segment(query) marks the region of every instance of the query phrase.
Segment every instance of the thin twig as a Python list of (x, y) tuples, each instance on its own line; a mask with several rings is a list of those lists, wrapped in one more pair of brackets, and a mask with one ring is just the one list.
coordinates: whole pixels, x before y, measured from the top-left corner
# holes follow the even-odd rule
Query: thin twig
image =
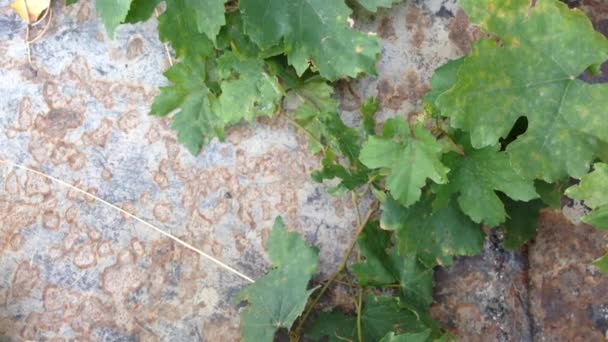
[(330, 277), (310, 304), (302, 316), (297, 326), (294, 330), (292, 336), (292, 340), (298, 341), (302, 327), (311, 313), (313, 309), (318, 303), (332, 283), (345, 268), (356, 245), (357, 238), (376, 210), (376, 205), (374, 204), (368, 211), (358, 228), (356, 232), (355, 237), (344, 255), (337, 269)]
[(97, 201), (125, 215), (154, 230), (160, 234), (170, 239), (188, 249), (195, 252), (205, 258), (234, 274), (251, 283), (255, 282), (252, 278), (244, 274), (221, 261), (197, 248), (173, 235), (147, 222), (135, 215), (109, 202), (78, 187), (52, 176), (28, 167), (5, 160), (0, 159), (0, 164), (4, 164), (32, 173), (50, 180)]

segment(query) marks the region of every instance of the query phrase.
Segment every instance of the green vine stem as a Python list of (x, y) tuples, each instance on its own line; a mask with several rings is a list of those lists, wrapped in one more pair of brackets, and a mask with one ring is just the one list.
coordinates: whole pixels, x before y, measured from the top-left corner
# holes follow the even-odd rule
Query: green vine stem
[(376, 211), (378, 207), (378, 202), (374, 202), (369, 209), (359, 225), (354, 238), (343, 257), (337, 269), (328, 279), (315, 298), (311, 301), (303, 315), (301, 317), (296, 327), (290, 335), (290, 340), (293, 342), (299, 342), (302, 328), (314, 308), (318, 303), (334, 280), (344, 271), (353, 252), (357, 242), (357, 238), (360, 234), (369, 220)]

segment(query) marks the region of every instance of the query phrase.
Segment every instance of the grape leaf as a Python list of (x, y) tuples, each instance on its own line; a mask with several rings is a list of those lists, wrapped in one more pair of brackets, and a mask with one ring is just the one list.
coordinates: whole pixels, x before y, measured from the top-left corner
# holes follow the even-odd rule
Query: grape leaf
[(583, 222), (590, 224), (599, 229), (608, 229), (608, 164), (602, 163), (596, 163), (592, 172), (586, 175), (581, 178), (580, 184), (571, 187), (566, 190), (566, 196), (574, 199), (583, 200), (585, 205), (593, 209), (592, 212), (582, 218)]
[(132, 0), (129, 11), (126, 18), (124, 22), (129, 23), (135, 23), (145, 21), (149, 19), (153, 14), (155, 9), (162, 0)]
[(504, 233), (504, 246), (509, 250), (517, 250), (523, 245), (536, 235), (540, 213), (540, 210), (546, 207), (543, 201), (538, 199), (527, 202), (515, 201), (506, 196), (502, 196), (503, 201), (508, 215), (506, 222), (502, 226)]
[(376, 12), (379, 7), (383, 7), (388, 8), (397, 3), (401, 1), (402, 0), (358, 0), (358, 1), (363, 7), (372, 12)]
[(435, 105), (435, 102), (440, 95), (452, 87), (457, 82), (457, 73), (464, 61), (464, 57), (463, 57), (449, 61), (435, 70), (430, 82), (431, 90), (424, 97), (423, 101), (428, 104)]
[(377, 222), (370, 222), (357, 239), (358, 247), (366, 261), (353, 264), (352, 269), (360, 286), (378, 286), (399, 283), (404, 300), (406, 305), (424, 310), (432, 303), (433, 275), (433, 268), (426, 268), (420, 264), (415, 256), (400, 256), (395, 248), (390, 248), (390, 233), (379, 229)]
[(219, 119), (212, 110), (212, 103), (216, 98), (210, 91), (205, 82), (206, 71), (203, 63), (186, 61), (178, 64), (167, 70), (164, 74), (175, 85), (160, 88), (161, 92), (154, 100), (151, 109), (151, 115), (165, 116), (177, 109), (182, 109), (174, 115), (172, 126), (178, 133), (178, 141), (182, 144), (193, 154), (197, 154), (203, 145), (207, 143), (212, 135), (222, 135), (223, 130)]
[(188, 7), (190, 7), (192, 12), (196, 18), (196, 21), (198, 32), (205, 34), (211, 41), (215, 41), (216, 37), (220, 31), (221, 27), (226, 23), (224, 13), (225, 11), (224, 6), (225, 0), (185, 0)]
[(378, 100), (373, 97), (369, 97), (362, 105), (360, 110), (363, 118), (362, 122), (363, 128), (366, 134), (371, 135), (375, 134), (375, 128), (376, 124), (375, 115), (379, 108), (380, 104)]
[(96, 0), (95, 2), (96, 10), (100, 13), (108, 34), (112, 38), (113, 38), (116, 27), (124, 21), (129, 11), (131, 3), (131, 0)]
[[(392, 297), (384, 295), (376, 296), (368, 293), (364, 298), (361, 319), (362, 341), (378, 341), (384, 337), (389, 332), (394, 331), (400, 333), (411, 333), (424, 332), (428, 331), (427, 323), (423, 319), (425, 316), (403, 308), (399, 298)], [(342, 312), (336, 311), (329, 314), (325, 313), (320, 315), (306, 331), (306, 336), (316, 340), (320, 340), (324, 337), (328, 337), (330, 341), (356, 340), (356, 320), (343, 314)]]
[(242, 119), (249, 120), (262, 115), (271, 115), (274, 111), (281, 96), (276, 79), (265, 72), (263, 62), (255, 59), (241, 58), (231, 52), (227, 52), (217, 59), (217, 75), (221, 93), (217, 95), (207, 87), (207, 72), (206, 65), (202, 62), (195, 62), (193, 58), (189, 58), (166, 71), (165, 76), (175, 85), (161, 88), (161, 93), (156, 97), (152, 106), (151, 114), (164, 116), (177, 109), (182, 109), (173, 118), (172, 128), (178, 131), (178, 141), (186, 146), (192, 154), (197, 154), (203, 146), (216, 136), (223, 139), (226, 126), (236, 123)]
[(438, 263), (446, 266), (451, 264), (454, 256), (466, 255), (471, 256), (481, 252), (484, 238), (480, 225), (473, 222), (458, 209), (453, 201), (448, 201), (445, 207), (438, 208), (433, 210), (430, 199), (426, 199), (406, 209), (393, 199), (389, 199), (382, 205), (381, 228), (396, 231), (397, 245), (400, 255), (416, 255), (425, 266), (429, 268), (434, 266)]
[(449, 183), (437, 187), (438, 197), (449, 201), (453, 194), (458, 194), (457, 200), (462, 211), (477, 223), (483, 223), (491, 227), (497, 226), (506, 220), (506, 212), (502, 202), (495, 191), (501, 191), (514, 200), (528, 201), (538, 196), (532, 181), (526, 180), (515, 172), (512, 168), (506, 153), (499, 151), (500, 145), (475, 150), (470, 145), (468, 136), (464, 134), (457, 134), (455, 140), (463, 146), (465, 156), (454, 152), (447, 153), (441, 161), (451, 170)]
[(605, 254), (605, 255), (597, 259), (593, 262), (593, 265), (597, 267), (600, 271), (601, 272), (605, 274), (608, 274), (608, 254)]
[(339, 310), (329, 312), (321, 312), (311, 325), (305, 332), (305, 336), (316, 341), (320, 341), (326, 336), (328, 342), (333, 342), (354, 341), (356, 338), (356, 317), (347, 316)]
[(601, 63), (608, 58), (608, 40), (594, 30), (586, 16), (581, 11), (574, 11), (558, 1), (540, 1), (531, 9), (528, 0), (499, 1), (493, 0), (465, 0), (460, 3), (473, 22), (480, 25), (483, 30), (498, 37), (500, 41), (494, 37), (479, 41), (458, 71), (458, 79), (455, 85), (437, 99), (440, 112), (450, 117), (451, 126), (470, 132), (472, 145), (477, 148), (496, 145), (500, 137), (505, 137), (520, 116), (527, 116), (528, 129), (506, 148), (516, 171), (527, 178), (538, 178), (550, 182), (568, 175), (579, 177), (585, 173), (598, 150), (600, 141), (608, 142), (608, 121), (601, 118), (608, 107), (608, 85), (588, 84), (576, 78), (589, 66)]
[(436, 183), (442, 184), (447, 182), (447, 173), (449, 169), (442, 164), (440, 159), (443, 147), (421, 124), (411, 127), (402, 119), (391, 119), (385, 123), (383, 135), (380, 137), (370, 136), (363, 146), (360, 155), (361, 162), (369, 168), (384, 168), (388, 170), (386, 186), (394, 198), (407, 207), (419, 200), (421, 193), (421, 189), (426, 183), (428, 177)]
[(348, 19), (351, 11), (342, 0), (327, 1), (323, 0), (239, 0), (239, 7), (242, 14), (246, 32), (260, 48), (266, 49), (283, 42), (285, 51), (289, 61), (301, 76), (308, 67), (311, 61), (325, 79), (334, 80), (347, 76), (353, 77), (363, 72), (374, 75), (376, 58), (379, 53), (379, 46), (376, 37), (357, 32), (349, 28)]
[(243, 341), (273, 341), (276, 330), (282, 328), (290, 329), (295, 320), (305, 308), (308, 298), (313, 291), (307, 289), (308, 284), (317, 267), (318, 261), (318, 251), (314, 248), (308, 247), (298, 234), (288, 232), (282, 220), (279, 216), (275, 221), (268, 243), (268, 252), (274, 268), (266, 275), (242, 290), (238, 296), (238, 300), (247, 301), (249, 305), (241, 312), (241, 328)]
[(195, 14), (192, 7), (187, 4), (185, 0), (172, 0), (166, 10), (159, 18), (158, 28), (160, 40), (164, 42), (170, 42), (177, 56), (181, 58), (192, 58), (199, 62), (201, 57), (208, 57), (214, 53), (213, 44), (205, 35), (198, 32)]
[(302, 99), (302, 103), (298, 107), (294, 113), (295, 120), (316, 138), (310, 141), (310, 149), (312, 153), (317, 153), (322, 150), (322, 145), (316, 141), (323, 139), (323, 124), (320, 120), (328, 115), (328, 113), (333, 113), (337, 112), (338, 106), (337, 100), (332, 97), (333, 92), (333, 88), (324, 81), (318, 81), (314, 82), (307, 82), (293, 90)]
[(243, 119), (250, 121), (259, 116), (269, 116), (273, 114), (282, 96), (282, 92), (276, 78), (268, 74), (264, 68), (264, 62), (251, 58), (240, 58), (236, 53), (228, 52), (217, 59), (217, 72), (220, 79), (224, 80), (221, 84), (221, 94), (215, 108), (217, 113), (221, 118), (224, 125), (234, 124)]
[(408, 333), (399, 335), (395, 335), (395, 333), (391, 332), (384, 336), (379, 342), (424, 342), (428, 341), (432, 331), (428, 330), (423, 332), (417, 333)]

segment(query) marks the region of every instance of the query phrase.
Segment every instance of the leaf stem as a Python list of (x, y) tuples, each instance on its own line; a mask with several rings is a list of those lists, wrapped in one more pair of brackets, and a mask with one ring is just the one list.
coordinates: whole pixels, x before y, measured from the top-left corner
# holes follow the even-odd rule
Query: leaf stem
[(356, 245), (357, 238), (378, 207), (376, 201), (370, 208), (358, 227), (354, 238), (343, 257), (337, 269), (328, 279), (317, 295), (308, 306), (305, 312), (301, 317), (297, 326), (292, 332), (290, 341), (298, 342), (300, 338), (300, 334), (304, 324), (314, 308), (318, 303), (329, 287), (338, 276), (345, 269), (349, 259)]
[(361, 323), (362, 313), (363, 290), (363, 289), (360, 285), (359, 287), (358, 294), (358, 299), (357, 312), (356, 321), (357, 333), (358, 341), (360, 342), (364, 341), (362, 339), (362, 327)]
[(286, 118), (287, 121), (291, 124), (298, 129), (299, 129), (305, 133), (308, 137), (316, 143), (322, 146), (323, 150), (327, 149), (326, 148), (326, 145), (321, 142), (321, 140), (312, 133), (310, 131), (300, 124), (286, 113), (284, 111), (280, 111), (280, 115), (281, 115)]

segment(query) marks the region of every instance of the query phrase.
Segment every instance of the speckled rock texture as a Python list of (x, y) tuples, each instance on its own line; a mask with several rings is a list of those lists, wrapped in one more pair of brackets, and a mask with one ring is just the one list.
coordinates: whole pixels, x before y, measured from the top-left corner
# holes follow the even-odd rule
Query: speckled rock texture
[[(354, 235), (355, 215), (351, 199), (328, 196), (323, 185), (312, 182), (308, 174), (318, 166), (318, 158), (309, 154), (305, 138), (281, 119), (267, 119), (232, 129), (225, 142), (214, 141), (195, 158), (178, 145), (167, 121), (146, 115), (159, 86), (166, 84), (161, 72), (169, 66), (164, 47), (157, 39), (156, 21), (119, 27), (114, 40), (109, 40), (89, 0), (65, 9), (61, 1), (54, 1), (54, 19), (46, 35), (32, 47), (33, 67), (28, 64), (24, 40), (25, 26), (8, 7), (10, 0), (0, 1), (0, 158), (23, 164), (90, 191), (182, 239), (253, 278), (263, 275), (269, 264), (264, 248), (273, 219), (281, 214), (291, 228), (302, 233), (309, 242), (320, 247), (322, 275), (332, 272)], [(0, 163), (0, 334), (13, 340), (62, 341), (239, 341), (238, 316), (235, 295), (247, 282), (103, 204), (33, 174)], [(453, 268), (437, 272), (437, 291), (433, 314), (463, 341), (601, 341), (608, 326), (608, 281), (588, 264), (603, 252), (605, 236), (585, 226), (573, 226), (554, 213), (544, 216), (540, 235), (527, 251), (513, 253), (502, 250), (499, 234), (489, 236), (483, 256), (459, 260)], [(380, 120), (397, 115), (410, 117), (420, 111), (421, 98), (428, 89), (428, 80), (437, 66), (468, 51), (476, 34), (454, 0), (411, 1), (374, 14), (358, 13), (355, 24), (360, 30), (378, 32), (383, 54), (378, 64), (378, 76), (361, 80), (351, 86), (341, 83), (337, 86), (344, 118), (352, 123), (362, 98), (377, 96), (381, 104)], [(584, 6), (597, 27), (607, 26), (603, 0), (588, 0), (572, 4)], [(331, 298), (338, 304), (346, 301), (337, 289)]]

